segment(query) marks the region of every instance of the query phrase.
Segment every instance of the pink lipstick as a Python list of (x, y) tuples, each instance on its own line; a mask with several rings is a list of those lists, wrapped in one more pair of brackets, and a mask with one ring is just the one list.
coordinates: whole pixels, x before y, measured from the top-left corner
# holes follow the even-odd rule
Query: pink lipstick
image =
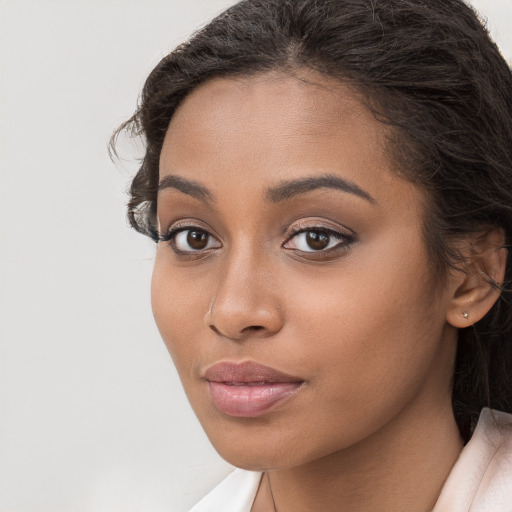
[(210, 392), (215, 405), (222, 412), (230, 416), (243, 417), (256, 417), (265, 413), (298, 391), (304, 382), (302, 379), (278, 371), (272, 368), (248, 361), (240, 363), (223, 362), (215, 364), (205, 372), (204, 377), (209, 383)]

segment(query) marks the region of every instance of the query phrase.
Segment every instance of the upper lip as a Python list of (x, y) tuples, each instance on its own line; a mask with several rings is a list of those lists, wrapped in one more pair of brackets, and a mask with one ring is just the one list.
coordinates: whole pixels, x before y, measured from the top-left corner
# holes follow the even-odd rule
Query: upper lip
[(224, 361), (215, 364), (209, 367), (204, 374), (205, 379), (212, 382), (227, 383), (231, 382), (242, 383), (254, 383), (256, 382), (267, 383), (295, 382), (299, 383), (304, 381), (301, 378), (284, 373), (270, 367), (250, 361), (240, 362), (233, 362)]

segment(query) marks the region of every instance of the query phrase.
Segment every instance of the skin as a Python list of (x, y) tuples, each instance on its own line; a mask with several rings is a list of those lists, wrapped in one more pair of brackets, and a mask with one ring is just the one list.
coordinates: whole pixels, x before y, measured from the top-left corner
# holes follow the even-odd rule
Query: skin
[[(152, 284), (152, 304), (156, 322), (176, 366), (192, 406), (214, 447), (227, 461), (238, 467), (266, 472), (252, 511), (272, 510), (272, 493), (278, 511), (336, 511), (425, 512), (431, 509), (463, 445), (451, 410), (451, 381), (458, 333), (450, 317), (464, 324), (463, 276), (450, 274), (443, 282), (434, 282), (422, 234), (426, 200), (421, 190), (398, 176), (386, 150), (386, 127), (376, 121), (346, 85), (303, 71), (300, 78), (278, 73), (235, 79), (214, 79), (196, 89), (184, 100), (171, 121), (161, 153), (160, 180), (177, 176), (207, 188), (209, 200), (180, 185), (163, 187), (158, 196), (158, 221), (161, 234), (174, 227), (193, 227), (209, 239), (206, 249), (177, 254), (176, 245), (191, 249), (184, 235), (158, 244)], [(288, 400), (258, 418), (241, 418), (225, 415), (215, 407), (202, 372), (218, 361), (254, 361), (301, 378), (306, 383)], [(355, 184), (372, 199), (327, 186), (277, 201), (269, 200), (267, 191), (289, 181), (329, 174)], [(310, 251), (305, 234), (291, 235), (293, 228), (313, 231), (314, 236), (326, 228), (343, 234), (329, 239), (335, 249)]]

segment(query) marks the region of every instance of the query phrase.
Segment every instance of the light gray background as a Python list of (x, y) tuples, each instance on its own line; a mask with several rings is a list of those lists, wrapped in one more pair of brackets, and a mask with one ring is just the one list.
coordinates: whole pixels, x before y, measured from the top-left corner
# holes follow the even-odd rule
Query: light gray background
[[(144, 79), (158, 60), (199, 26), (233, 1), (221, 0), (0, 0), (0, 407), (0, 512), (184, 512), (232, 469), (214, 453), (186, 401), (174, 369), (153, 322), (149, 301), (149, 285), (154, 245), (128, 229), (124, 216), (125, 192), (136, 165), (128, 160), (114, 167), (106, 154), (106, 143), (113, 129), (131, 114)], [(512, 0), (477, 0), (473, 2), (489, 20), (489, 25), (505, 56), (512, 62)]]

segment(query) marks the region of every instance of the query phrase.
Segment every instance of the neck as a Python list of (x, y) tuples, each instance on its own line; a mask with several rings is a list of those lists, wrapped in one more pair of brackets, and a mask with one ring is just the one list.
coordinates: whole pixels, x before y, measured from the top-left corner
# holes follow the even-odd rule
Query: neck
[[(449, 403), (445, 410), (432, 411), (427, 417), (415, 410), (406, 411), (378, 433), (352, 447), (306, 464), (290, 468), (270, 471), (262, 481), (261, 494), (266, 496), (266, 510), (272, 510), (269, 506), (269, 500), (273, 501), (276, 512), (309, 512), (316, 509), (325, 512), (361, 512), (371, 510), (382, 512), (427, 512), (432, 510), (450, 471), (459, 455), (463, 444)], [(260, 507), (254, 506), (253, 512), (257, 511)]]

